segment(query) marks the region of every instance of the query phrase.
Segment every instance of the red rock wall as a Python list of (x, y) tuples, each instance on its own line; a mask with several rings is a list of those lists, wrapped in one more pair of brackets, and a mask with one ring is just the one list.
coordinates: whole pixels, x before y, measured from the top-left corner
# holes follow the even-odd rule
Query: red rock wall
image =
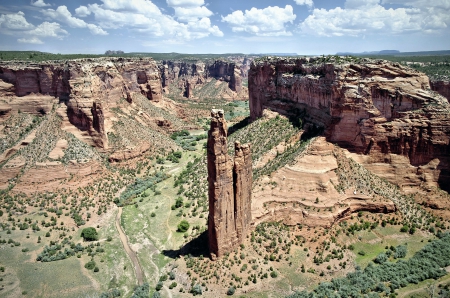
[(270, 109), (292, 117), (301, 116), (308, 122), (323, 128), (328, 141), (335, 142), (355, 152), (373, 156), (372, 162), (389, 162), (391, 153), (408, 157), (411, 164), (417, 166), (427, 164), (437, 157), (440, 185), (444, 188), (447, 183), (440, 182), (450, 181), (449, 170), (450, 166), (450, 106), (447, 99), (430, 91), (429, 78), (424, 74), (398, 64), (385, 61), (372, 61), (366, 60), (360, 63), (335, 63), (319, 61), (320, 58), (284, 59), (270, 59), (256, 61), (252, 64), (249, 75), (250, 112), (253, 120), (262, 116), (263, 109)]
[(204, 84), (210, 78), (214, 78), (218, 80), (227, 82), (230, 89), (238, 93), (242, 91), (242, 81), (240, 68), (234, 63), (219, 60), (211, 62), (198, 62), (194, 63), (179, 61), (162, 61), (160, 69), (163, 87), (166, 87), (173, 83), (177, 78), (183, 78), (183, 86), (179, 86), (184, 90), (184, 96), (188, 98), (192, 96), (192, 89), (198, 84)]
[(450, 100), (450, 81), (430, 81), (430, 85), (432, 90), (437, 92), (441, 95), (445, 97)]
[(87, 59), (69, 60), (64, 63), (58, 62), (44, 62), (40, 64), (22, 63), (7, 63), (0, 64), (0, 82), (13, 85), (13, 89), (17, 97), (22, 97), (32, 93), (48, 95), (59, 98), (67, 104), (67, 113), (70, 123), (83, 131), (88, 131), (96, 146), (107, 149), (108, 145), (105, 125), (104, 109), (115, 105), (120, 98), (125, 98), (130, 101), (133, 93), (140, 93), (144, 95), (150, 100), (157, 102), (162, 99), (162, 87), (158, 65), (151, 59), (98, 58), (100, 59)]
[(234, 167), (233, 170), (234, 190), (236, 221), (237, 236), (239, 240), (239, 243), (242, 243), (249, 231), (252, 219), (251, 212), (252, 184), (253, 180), (252, 171), (252, 167), (251, 146), (248, 144), (242, 145), (238, 142), (235, 142), (235, 148)]
[(234, 165), (227, 152), (227, 127), (223, 110), (212, 110), (211, 115), (211, 125), (208, 135), (208, 141), (207, 146), (209, 210), (208, 225), (209, 248), (213, 259), (232, 251), (235, 247), (241, 243), (247, 234), (251, 221), (251, 204), (252, 170), (251, 154), (249, 145), (241, 145), (238, 143), (235, 145), (236, 153)]

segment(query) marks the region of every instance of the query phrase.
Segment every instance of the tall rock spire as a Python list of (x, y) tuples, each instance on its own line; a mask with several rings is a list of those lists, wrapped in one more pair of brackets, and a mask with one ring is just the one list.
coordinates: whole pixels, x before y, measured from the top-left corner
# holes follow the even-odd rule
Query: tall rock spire
[(208, 225), (209, 247), (212, 258), (219, 257), (233, 250), (236, 246), (242, 242), (248, 231), (251, 221), (251, 191), (252, 179), (250, 146), (237, 143), (235, 145), (236, 154), (234, 166), (227, 152), (227, 127), (223, 110), (213, 109), (211, 113), (211, 125), (208, 134), (207, 152), (209, 193), (209, 212)]

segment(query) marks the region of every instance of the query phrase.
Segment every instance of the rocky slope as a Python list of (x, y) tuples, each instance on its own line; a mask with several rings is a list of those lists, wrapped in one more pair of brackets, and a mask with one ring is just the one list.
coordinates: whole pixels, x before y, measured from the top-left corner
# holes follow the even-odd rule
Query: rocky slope
[[(385, 167), (371, 167), (374, 172), (383, 176), (388, 172), (387, 178), (394, 178), (394, 183), (428, 186), (438, 186), (447, 190), (450, 179), (450, 106), (447, 99), (430, 90), (429, 78), (424, 74), (392, 62), (364, 60), (357, 63), (350, 60), (341, 59), (333, 61), (329, 57), (293, 59), (269, 58), (254, 61), (249, 72), (249, 86), (251, 119), (261, 117), (264, 109), (269, 109), (287, 115), (296, 123), (300, 118), (305, 129), (315, 131), (322, 129), (328, 141), (339, 144), (353, 152), (367, 156), (366, 164), (385, 164), (391, 168), (387, 172)], [(406, 172), (409, 177), (402, 177)]]
[[(4, 63), (0, 65), (1, 95), (8, 98), (9, 102), (13, 102), (11, 109), (29, 110), (28, 105), (32, 98), (37, 102), (33, 112), (44, 114), (48, 112), (56, 98), (65, 103), (67, 108), (65, 112), (71, 124), (75, 126), (80, 130), (88, 133), (92, 144), (99, 148), (108, 149), (107, 128), (112, 125), (110, 121), (110, 110), (115, 107), (120, 99), (125, 99), (131, 102), (133, 94), (138, 93), (157, 103), (162, 99), (161, 90), (162, 90), (158, 67), (152, 59), (112, 59), (84, 59), (61, 62), (51, 62), (38, 64), (18, 63)], [(3, 102), (3, 106), (8, 104)]]
[(6, 188), (11, 182), (18, 183), (17, 189), (27, 192), (36, 190), (32, 180), (40, 181), (40, 189), (49, 191), (61, 186), (61, 181), (74, 180), (72, 176), (79, 176), (78, 184), (83, 185), (82, 179), (90, 180), (104, 170), (102, 163), (104, 153), (112, 163), (142, 156), (146, 152), (151, 153), (179, 148), (169, 137), (170, 132), (190, 126), (166, 110), (176, 111), (177, 107), (169, 101), (162, 100), (162, 88), (159, 68), (156, 62), (151, 59), (100, 58), (45, 62), (37, 64), (21, 62), (0, 63), (0, 180), (1, 188)]

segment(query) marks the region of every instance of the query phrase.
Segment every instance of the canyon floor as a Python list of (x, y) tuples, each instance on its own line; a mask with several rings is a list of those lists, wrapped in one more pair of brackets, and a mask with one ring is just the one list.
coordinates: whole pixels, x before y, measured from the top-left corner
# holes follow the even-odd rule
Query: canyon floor
[[(304, 290), (312, 291), (321, 283), (339, 279), (374, 265), (379, 255), (385, 255), (389, 262), (402, 264), (431, 244), (440, 241), (443, 233), (450, 228), (450, 195), (437, 187), (419, 187), (398, 183), (403, 177), (395, 177), (400, 163), (372, 163), (366, 157), (329, 142), (319, 131), (309, 132), (287, 117), (267, 110), (262, 117), (250, 123), (249, 101), (232, 99), (236, 94), (226, 89), (225, 83), (211, 79), (205, 86), (193, 90), (194, 98), (184, 98), (174, 84), (158, 103), (139, 95), (133, 97), (131, 104), (121, 97), (108, 112), (114, 133), (107, 135), (110, 146), (118, 151), (110, 156), (87, 145), (88, 133), (70, 125), (62, 103), (53, 102), (45, 115), (29, 114), (20, 109), (12, 110), (0, 126), (1, 138), (11, 142), (2, 144), (0, 185), (0, 297), (117, 297), (118, 292), (123, 297), (188, 297), (199, 295), (206, 297), (285, 297)], [(205, 150), (210, 111), (212, 107), (224, 109), (229, 126), (228, 149), (232, 153), (235, 141), (252, 144), (253, 174), (252, 226), (250, 234), (235, 251), (216, 261), (209, 259), (207, 236), (208, 204), (206, 154)], [(446, 266), (447, 274), (380, 290), (380, 297), (430, 297), (430, 291), (450, 287), (450, 268)], [(97, 241), (84, 241), (81, 232), (86, 227), (94, 227), (98, 233)], [(190, 224), (186, 231), (179, 225), (183, 220)], [(210, 98), (221, 91), (225, 98)], [(381, 172), (389, 174), (382, 177), (376, 174)]]

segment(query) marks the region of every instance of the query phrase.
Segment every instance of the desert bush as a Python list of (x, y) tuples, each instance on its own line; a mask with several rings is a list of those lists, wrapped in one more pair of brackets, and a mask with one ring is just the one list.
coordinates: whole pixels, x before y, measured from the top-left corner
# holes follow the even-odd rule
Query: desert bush
[(134, 289), (133, 295), (130, 297), (135, 298), (147, 298), (149, 297), (149, 293), (150, 289), (149, 285), (147, 282), (142, 285), (138, 286)]
[(98, 234), (95, 228), (91, 227), (87, 227), (89, 228), (84, 228), (81, 233), (81, 237), (86, 241), (94, 241), (98, 240)]
[(178, 232), (182, 232), (182, 233), (187, 231), (188, 230), (190, 226), (188, 222), (185, 220), (183, 220), (178, 224), (177, 229)]

